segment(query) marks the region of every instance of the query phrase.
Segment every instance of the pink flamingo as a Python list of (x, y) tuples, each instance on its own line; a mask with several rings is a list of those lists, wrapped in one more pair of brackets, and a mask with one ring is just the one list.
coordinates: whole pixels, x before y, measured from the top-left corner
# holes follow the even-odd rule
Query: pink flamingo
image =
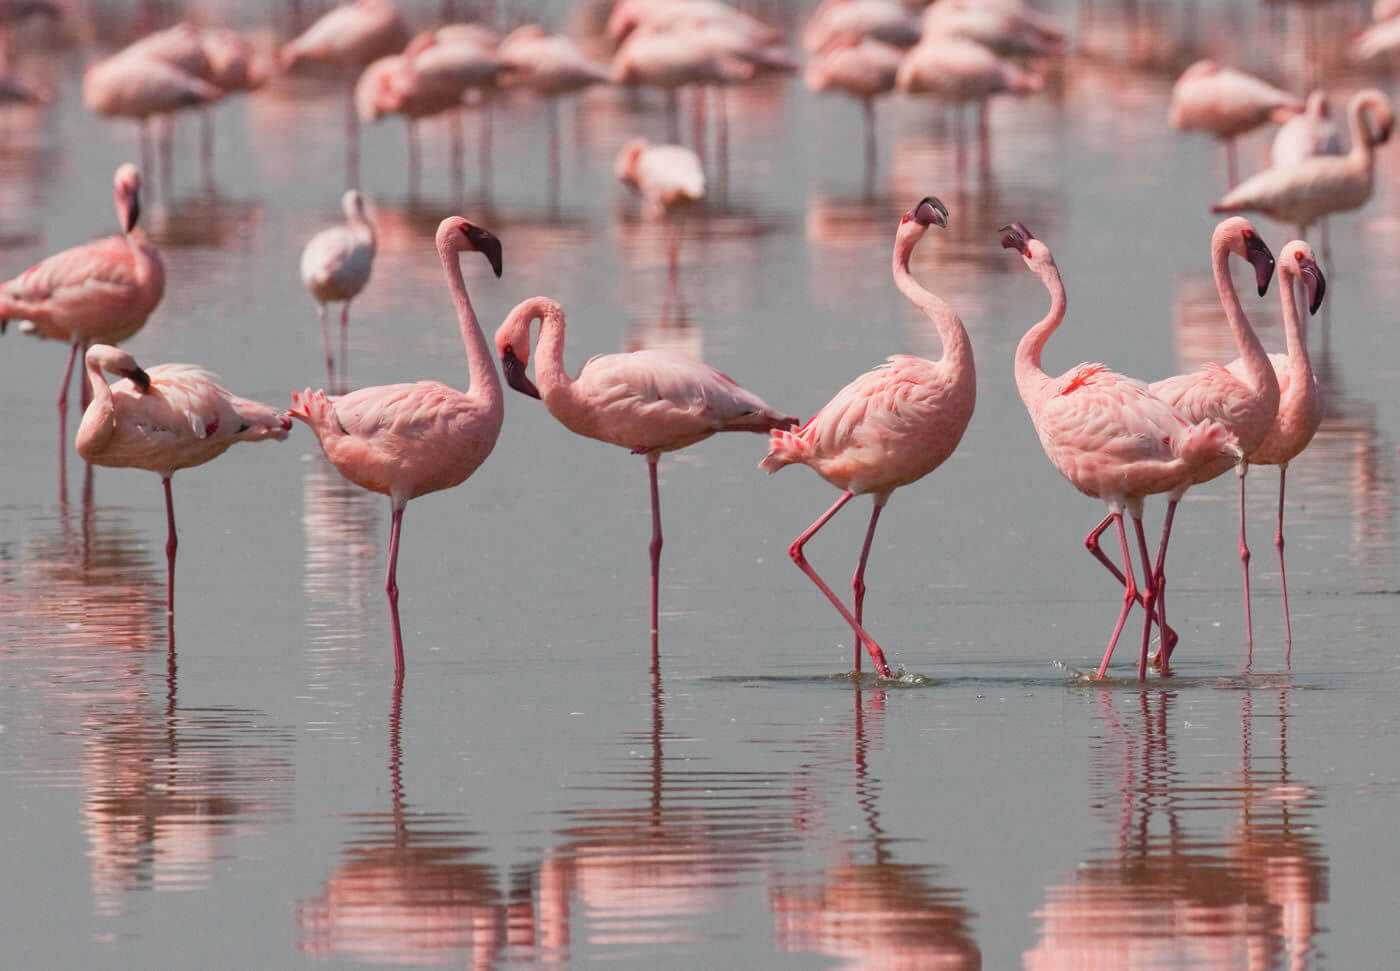
[[(300, 267), (302, 281), (317, 303), (330, 387), (344, 390), (346, 386), (348, 312), (350, 303), (368, 283), (376, 250), (375, 228), (366, 211), (364, 199), (356, 189), (345, 191), (342, 202), (347, 224), (322, 229), (308, 242), (302, 253)], [(341, 378), (337, 385), (327, 323), (327, 302), (341, 301)]]
[[(1227, 368), (1210, 363), (1195, 371), (1154, 382), (1148, 389), (1194, 423), (1211, 418), (1228, 429), (1236, 438), (1244, 456), (1263, 441), (1276, 417), (1279, 401), (1279, 383), (1264, 347), (1247, 319), (1230, 275), (1229, 257), (1232, 253), (1254, 266), (1259, 296), (1265, 295), (1276, 264), (1271, 252), (1247, 220), (1235, 216), (1219, 223), (1212, 236), (1211, 252), (1213, 272), (1220, 300), (1241, 357)], [(1238, 472), (1240, 496), (1240, 545), (1247, 640), (1252, 654), (1252, 626), (1249, 572), (1250, 553), (1245, 534), (1245, 478), (1248, 463), (1223, 456), (1193, 469), (1193, 483), (1199, 484), (1217, 477), (1233, 466)], [(1169, 501), (1159, 558), (1163, 557), (1176, 505), (1176, 499)], [(1159, 658), (1168, 661), (1173, 649), (1165, 636)], [(1159, 602), (1165, 585), (1164, 575), (1153, 576)]]
[(1291, 166), (1305, 158), (1321, 155), (1343, 155), (1339, 130), (1331, 117), (1330, 106), (1326, 92), (1319, 89), (1310, 92), (1306, 99), (1304, 112), (1289, 119), (1280, 126), (1271, 144), (1270, 155), (1270, 166), (1275, 168)]
[(458, 254), (465, 251), (482, 252), (499, 278), (502, 270), (501, 244), (494, 235), (461, 217), (448, 217), (438, 226), (435, 245), (447, 276), (468, 361), (469, 388), (465, 393), (436, 381), (371, 387), (332, 397), (308, 390), (292, 395), (291, 417), (304, 421), (316, 435), (326, 456), (346, 478), (365, 489), (390, 496), (392, 519), (385, 587), (391, 609), (396, 679), (401, 681), (404, 671), (403, 645), (399, 618), (396, 569), (403, 512), (409, 500), (461, 484), (487, 459), (497, 440), (504, 415), (502, 388), (463, 280)]
[(825, 48), (835, 37), (852, 34), (864, 38), (868, 37), (904, 49), (912, 48), (921, 38), (921, 25), (918, 15), (897, 0), (823, 0), (810, 16), (802, 32), (803, 47), (810, 53), (815, 53)]
[[(1124, 566), (1121, 574), (1097, 544), (1105, 526), (1100, 524), (1086, 536), (1085, 547), (1124, 584), (1123, 603), (1095, 679), (1103, 678), (1130, 609), (1138, 596), (1123, 517), (1125, 508), (1133, 518), (1144, 571), (1145, 622), (1138, 667), (1138, 680), (1146, 678), (1148, 640), (1155, 606), (1155, 584), (1141, 519), (1144, 497), (1167, 491), (1176, 502), (1190, 485), (1194, 468), (1224, 455), (1240, 456), (1237, 442), (1224, 426), (1208, 419), (1192, 425), (1175, 408), (1150, 393), (1146, 385), (1094, 363), (1080, 364), (1058, 377), (1048, 376), (1039, 363), (1045, 344), (1064, 319), (1068, 298), (1050, 249), (1019, 222), (1003, 228), (1002, 246), (1018, 250), (1027, 266), (1043, 281), (1052, 298), (1049, 313), (1022, 337), (1015, 355), (1016, 383), (1046, 455), (1065, 478), (1084, 494), (1101, 499), (1109, 506), (1109, 519), (1117, 525)], [(1158, 615), (1159, 626), (1166, 632), (1164, 616)]]
[[(543, 401), (549, 413), (573, 433), (626, 448), (647, 458), (650, 483), (652, 521), (650, 603), (653, 668), (658, 664), (658, 607), (659, 565), (662, 542), (657, 465), (662, 454), (692, 445), (722, 431), (764, 432), (794, 427), (798, 419), (782, 415), (720, 371), (681, 354), (655, 348), (595, 356), (571, 379), (562, 360), (566, 317), (558, 302), (539, 296), (517, 304), (497, 331), (494, 342), (511, 388)], [(536, 369), (537, 387), (524, 373), (530, 357), (531, 324), (540, 320)]]
[(1218, 64), (1207, 59), (1195, 62), (1181, 74), (1173, 86), (1168, 114), (1169, 123), (1177, 129), (1205, 131), (1226, 143), (1229, 184), (1233, 187), (1239, 178), (1235, 138), (1270, 121), (1280, 123), (1305, 109), (1300, 99), (1253, 76)]
[[(1277, 413), (1264, 440), (1245, 455), (1249, 464), (1278, 465), (1280, 472), (1277, 530), (1275, 544), (1279, 557), (1288, 654), (1291, 659), (1291, 630), (1285, 569), (1283, 528), (1285, 479), (1288, 463), (1305, 449), (1316, 433), (1322, 418), (1322, 395), (1311, 365), (1307, 345), (1306, 320), (1298, 308), (1298, 282), (1302, 283), (1309, 314), (1315, 314), (1322, 303), (1325, 291), (1325, 279), (1308, 245), (1301, 240), (1286, 244), (1280, 253), (1278, 269), (1287, 354), (1269, 355), (1281, 391)], [(1226, 366), (1234, 375), (1244, 371), (1243, 358)]]
[(610, 69), (611, 81), (623, 85), (648, 85), (662, 88), (666, 93), (668, 137), (673, 142), (679, 139), (676, 90), (687, 85), (727, 84), (750, 80), (758, 71), (754, 65), (730, 52), (700, 42), (689, 32), (637, 31), (624, 42), (614, 55)]
[[(878, 519), (894, 489), (917, 481), (942, 464), (956, 448), (972, 416), (976, 396), (973, 351), (964, 326), (952, 308), (913, 279), (909, 266), (911, 252), (930, 226), (946, 227), (948, 211), (940, 200), (927, 196), (903, 216), (896, 233), (893, 254), (893, 275), (897, 288), (934, 323), (945, 352), (938, 362), (908, 355), (892, 355), (886, 363), (854, 379), (798, 431), (773, 431), (769, 453), (758, 466), (771, 473), (793, 463), (805, 464), (843, 492), (835, 503), (790, 545), (789, 554), (801, 570), (818, 586), (855, 631), (854, 668), (859, 673), (863, 641), (880, 676), (892, 677), (883, 652), (863, 626), (864, 574)], [(853, 617), (806, 560), (802, 547), (856, 494), (872, 494), (872, 513), (853, 582)]]
[(922, 37), (927, 38), (940, 37), (965, 39), (981, 44), (1003, 57), (1021, 58), (1061, 54), (1065, 38), (1062, 31), (1028, 7), (998, 4), (974, 5), (968, 1), (940, 0), (925, 8), (922, 19)]
[(633, 138), (624, 145), (615, 160), (615, 172), (618, 180), (638, 192), (649, 215), (660, 216), (677, 206), (698, 202), (706, 196), (706, 181), (699, 157), (694, 151), (679, 145), (655, 145), (642, 138)]
[[(100, 466), (147, 469), (161, 475), (167, 512), (168, 610), (173, 614), (175, 557), (178, 544), (170, 482), (175, 471), (204, 464), (222, 454), (237, 441), (285, 440), (292, 425), (286, 414), (268, 405), (235, 396), (218, 384), (215, 375), (189, 364), (165, 364), (143, 370), (129, 353), (106, 344), (95, 344), (85, 353), (85, 365), (92, 396), (76, 435), (76, 450), (86, 461)], [(124, 379), (108, 386), (103, 371)]]
[[(114, 203), (123, 235), (107, 237), (56, 253), (0, 287), (0, 334), (10, 318), (26, 321), (29, 326), (21, 329), (43, 338), (67, 340), (71, 346), (58, 398), (61, 437), (66, 423), (68, 386), (79, 351), (94, 342), (113, 344), (127, 339), (139, 331), (164, 295), (164, 268), (159, 252), (137, 225), (140, 213), (141, 173), (135, 166), (126, 162), (114, 174)], [(87, 407), (86, 384), (81, 403)]]
[(903, 53), (900, 49), (877, 40), (849, 35), (841, 35), (834, 38), (809, 60), (805, 73), (806, 87), (815, 92), (838, 90), (859, 99), (862, 104), (865, 134), (866, 183), (868, 187), (873, 178), (876, 150), (874, 98), (892, 92)]

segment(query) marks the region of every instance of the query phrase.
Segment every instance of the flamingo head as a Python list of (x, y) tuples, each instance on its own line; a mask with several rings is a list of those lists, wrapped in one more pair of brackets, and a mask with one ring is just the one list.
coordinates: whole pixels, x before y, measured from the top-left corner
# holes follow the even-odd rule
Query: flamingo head
[(368, 222), (365, 200), (361, 193), (354, 189), (349, 189), (342, 195), (342, 210), (348, 221), (352, 223), (359, 223)]
[(642, 154), (650, 146), (645, 138), (634, 138), (627, 142), (619, 152), (615, 161), (615, 174), (620, 181), (630, 186), (636, 186), (638, 179), (638, 168)]
[(452, 216), (443, 220), (436, 233), (436, 241), (440, 252), (452, 253), (467, 251), (478, 251), (486, 258), (498, 279), (503, 272), (503, 255), (501, 243), (495, 235), (460, 216)]
[(913, 222), (925, 230), (930, 226), (947, 227), (948, 211), (945, 205), (935, 197), (929, 196), (923, 198), (914, 208), (904, 214), (901, 220), (901, 225)]
[(120, 224), (124, 233), (130, 233), (137, 225), (140, 213), (140, 191), (142, 179), (139, 169), (133, 163), (125, 163), (117, 169), (114, 178), (114, 200)]
[(1363, 109), (1369, 109), (1366, 126), (1369, 144), (1373, 146), (1385, 143), (1389, 138), (1394, 128), (1396, 119), (1394, 109), (1389, 99), (1378, 89), (1366, 89), (1353, 96), (1353, 102), (1359, 102)]
[(1270, 250), (1249, 221), (1243, 217), (1233, 216), (1222, 221), (1216, 228), (1214, 236), (1218, 242), (1222, 242), (1228, 250), (1251, 264), (1255, 271), (1258, 294), (1262, 296), (1266, 294), (1275, 269), (1275, 260)]
[(1320, 307), (1324, 297), (1326, 288), (1325, 277), (1316, 261), (1311, 247), (1304, 241), (1296, 240), (1287, 244), (1280, 253), (1279, 264), (1279, 276), (1288, 278), (1290, 288), (1292, 279), (1301, 279), (1304, 285), (1310, 315), (1315, 315)]
[(143, 393), (150, 392), (151, 380), (147, 372), (143, 370), (129, 353), (114, 346), (103, 344), (93, 344), (85, 353), (85, 362), (88, 367), (105, 371), (118, 377), (130, 379), (137, 389)]
[(510, 313), (498, 329), (494, 338), (495, 349), (501, 358), (503, 371), (508, 385), (519, 392), (536, 399), (541, 399), (540, 391), (526, 374), (530, 353), (531, 323), (538, 315), (539, 297), (521, 302)]
[(1016, 250), (1023, 258), (1027, 265), (1034, 269), (1038, 263), (1049, 259), (1051, 253), (1044, 243), (1036, 239), (1024, 223), (1016, 221), (997, 230), (1002, 234), (1001, 243), (1004, 248)]

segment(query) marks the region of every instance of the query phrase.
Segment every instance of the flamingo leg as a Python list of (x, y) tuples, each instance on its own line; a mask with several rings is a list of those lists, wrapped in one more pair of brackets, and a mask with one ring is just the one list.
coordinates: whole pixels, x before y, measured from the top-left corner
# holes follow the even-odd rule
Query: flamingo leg
[(168, 205), (173, 197), (173, 135), (174, 127), (173, 114), (162, 115), (162, 123), (157, 137), (160, 151), (161, 171), (161, 185), (165, 195), (165, 200)]
[[(877, 497), (873, 507), (870, 521), (857, 568), (852, 580), (854, 615), (857, 624), (861, 624), (863, 619), (863, 603), (866, 590), (864, 574), (868, 558), (872, 545), (878, 519), (883, 508), (884, 501)], [(861, 641), (858, 635), (854, 640), (853, 663), (855, 672), (859, 673), (861, 669)]]
[(1233, 189), (1236, 185), (1238, 181), (1238, 165), (1236, 144), (1234, 138), (1226, 141), (1228, 189)]
[(395, 663), (395, 675), (396, 683), (402, 681), (405, 668), (403, 646), (398, 608), (399, 590), (396, 578), (397, 562), (402, 521), (405, 503), (395, 499), (392, 505), (391, 530), (385, 585), (385, 590), (390, 606)]
[(167, 603), (167, 612), (173, 615), (174, 605), (175, 575), (175, 565), (178, 540), (174, 516), (171, 478), (167, 476), (162, 478), (167, 515), (168, 537), (166, 547), (168, 570)]
[(340, 363), (340, 378), (338, 387), (342, 394), (347, 388), (348, 334), (348, 309), (351, 301), (347, 300), (342, 305), (341, 319), (340, 350), (341, 354)]
[(653, 670), (657, 666), (659, 659), (658, 641), (659, 635), (659, 572), (660, 556), (663, 543), (660, 508), (658, 474), (659, 455), (655, 453), (647, 456), (648, 464), (652, 519), (652, 539), (649, 547), (650, 561), (650, 629), (652, 637), (653, 655)]
[(318, 314), (323, 341), (328, 378), (328, 385), (331, 390), (335, 390), (334, 364), (327, 319), (327, 309), (325, 303), (318, 303)]
[(144, 116), (138, 120), (138, 137), (143, 173), (148, 173), (154, 178), (148, 135), (148, 119)]
[(873, 194), (876, 160), (876, 130), (873, 98), (865, 97), (862, 102), (865, 142), (865, 188), (867, 196)]
[(75, 361), (77, 357), (81, 342), (76, 340), (71, 343), (70, 352), (65, 370), (60, 386), (57, 404), (60, 420), (60, 436), (61, 440), (67, 437), (65, 429), (69, 390)]
[(796, 565), (813, 581), (852, 628), (858, 639), (864, 643), (878, 674), (885, 678), (892, 678), (891, 671), (880, 647), (842, 603), (806, 560), (802, 547), (854, 496), (853, 492), (845, 491), (841, 497), (789, 546), (789, 554)]
[(411, 119), (406, 119), (406, 133), (408, 145), (409, 167), (409, 196), (416, 198), (419, 186), (421, 162), (420, 157), (420, 147), (416, 122)]
[(214, 142), (213, 137), (213, 131), (212, 108), (206, 106), (201, 111), (201, 158), (203, 174), (206, 185), (212, 185), (213, 155)]
[(560, 148), (558, 99), (551, 96), (548, 100), (547, 116), (548, 124), (548, 182), (548, 196), (551, 211), (557, 210), (560, 191)]
[[(1169, 500), (1164, 521), (1162, 537), (1159, 547), (1156, 564), (1152, 576), (1157, 601), (1159, 630), (1170, 632), (1165, 621), (1165, 581), (1164, 566), (1167, 547), (1175, 512), (1179, 499), (1173, 498)], [(1173, 633), (1170, 637), (1164, 636), (1153, 664), (1165, 673), (1172, 653), (1178, 640)]]
[(1138, 594), (1131, 564), (1131, 554), (1121, 512), (1114, 511), (1109, 517), (1116, 523), (1123, 555), (1123, 571), (1125, 582), (1122, 606), (1101, 663), (1095, 675), (1095, 680), (1103, 680), (1118, 639), (1130, 610), (1137, 598)]
[(479, 134), (479, 156), (478, 161), (481, 171), (481, 185), (480, 189), (483, 199), (489, 198), (491, 190), (492, 152), (492, 103), (488, 97), (482, 106), (481, 130)]
[(1285, 542), (1283, 532), (1285, 483), (1287, 464), (1283, 462), (1280, 466), (1280, 482), (1278, 508), (1278, 519), (1275, 545), (1278, 552), (1281, 577), (1282, 595), (1285, 614), (1286, 642), (1286, 662), (1291, 664), (1291, 646), (1292, 640), (1284, 552)]
[[(1085, 537), (1084, 544), (1086, 548), (1110, 573), (1121, 586), (1127, 583), (1123, 573), (1102, 550), (1099, 545), (1099, 540), (1103, 532), (1112, 524), (1113, 515), (1109, 514)], [(1164, 636), (1166, 641), (1174, 646), (1178, 639), (1178, 635), (1169, 627), (1164, 627)], [(1145, 605), (1145, 598), (1141, 591), (1136, 594), (1136, 602)]]
[(727, 88), (716, 86), (716, 150), (717, 160), (716, 165), (724, 191), (727, 195), (729, 180), (729, 134), (727, 100)]
[(1249, 566), (1251, 555), (1246, 538), (1245, 501), (1245, 481), (1248, 464), (1244, 459), (1237, 464), (1237, 472), (1240, 488), (1240, 554), (1243, 582), (1244, 608), (1248, 649), (1247, 666), (1252, 663), (1253, 642)]
[(354, 100), (355, 77), (351, 75), (346, 92), (346, 113), (345, 117), (347, 154), (347, 185), (354, 187), (358, 185), (359, 167), (358, 117)]
[(1147, 545), (1142, 521), (1139, 516), (1134, 516), (1134, 523), (1144, 574), (1144, 582), (1146, 587), (1144, 601), (1145, 619), (1138, 666), (1138, 681), (1145, 681), (1151, 630), (1157, 605), (1156, 594), (1156, 583), (1150, 554)]
[(679, 143), (678, 113), (678, 96), (675, 88), (667, 88), (666, 93), (666, 104), (668, 141), (674, 144)]

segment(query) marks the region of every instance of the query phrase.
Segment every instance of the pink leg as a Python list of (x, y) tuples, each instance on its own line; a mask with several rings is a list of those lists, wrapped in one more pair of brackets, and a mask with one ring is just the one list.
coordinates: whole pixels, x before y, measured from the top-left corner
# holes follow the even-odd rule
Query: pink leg
[(175, 576), (175, 565), (178, 542), (173, 509), (173, 497), (170, 477), (162, 478), (167, 512), (168, 537), (166, 547), (168, 566), (167, 611), (173, 615)]
[(1244, 600), (1244, 609), (1248, 649), (1247, 666), (1252, 663), (1252, 654), (1253, 642), (1249, 566), (1251, 555), (1246, 539), (1245, 502), (1245, 480), (1248, 463), (1242, 460), (1237, 466), (1237, 474), (1240, 486), (1240, 556), (1242, 568)]
[(1156, 594), (1156, 585), (1151, 557), (1147, 546), (1141, 517), (1134, 517), (1134, 523), (1144, 573), (1145, 595), (1143, 604), (1146, 615), (1138, 665), (1138, 681), (1145, 681), (1151, 630), (1157, 605)]
[(60, 420), (60, 437), (62, 441), (66, 436), (65, 426), (68, 402), (69, 388), (76, 358), (77, 358), (81, 342), (75, 340), (70, 347), (70, 352), (64, 374), (61, 383), (57, 403)]
[(1236, 144), (1233, 138), (1226, 142), (1228, 188), (1233, 189), (1238, 181), (1238, 169)]
[[(875, 501), (857, 569), (852, 582), (855, 620), (859, 626), (863, 619), (863, 602), (866, 590), (864, 574), (878, 519), (885, 501), (877, 497)], [(859, 635), (854, 640), (853, 660), (855, 673), (861, 672), (861, 641)]]
[(1291, 622), (1289, 608), (1284, 552), (1285, 543), (1283, 533), (1285, 481), (1287, 464), (1283, 462), (1280, 466), (1280, 483), (1278, 509), (1278, 522), (1275, 543), (1278, 552), (1281, 577), (1283, 602), (1285, 613), (1286, 637), (1286, 662), (1291, 665)]
[(853, 497), (853, 493), (847, 491), (823, 514), (790, 545), (789, 554), (798, 567), (813, 581), (853, 629), (859, 640), (864, 642), (877, 672), (881, 677), (890, 678), (892, 674), (880, 647), (836, 596), (810, 565), (803, 554), (803, 545)]
[[(1125, 584), (1125, 576), (1100, 548), (1099, 541), (1102, 534), (1113, 521), (1112, 513), (1103, 519), (1085, 538), (1084, 543), (1086, 548), (1110, 573), (1120, 585)], [(1164, 633), (1164, 640), (1174, 646), (1178, 639), (1178, 635), (1168, 627), (1163, 627)], [(1137, 602), (1145, 605), (1145, 595), (1140, 591), (1135, 598)]]
[[(84, 414), (92, 399), (92, 389), (84, 374), (79, 380), (80, 392), (80, 406)], [(79, 356), (85, 360), (86, 352), (90, 345), (89, 341), (85, 339), (81, 342), (79, 350)]]
[(653, 661), (653, 670), (657, 669), (659, 662), (659, 570), (660, 556), (663, 544), (659, 498), (658, 472), (657, 467), (659, 457), (648, 456), (653, 536), (649, 547), (651, 571), (650, 580), (650, 629), (652, 637)]
[(399, 590), (396, 579), (396, 570), (402, 519), (405, 505), (394, 499), (392, 507), (391, 532), (385, 586), (391, 613), (395, 662), (395, 681), (401, 683), (405, 670), (403, 646), (398, 607)]
[(335, 389), (334, 364), (327, 319), (327, 309), (325, 303), (318, 303), (318, 314), (323, 340), (323, 345), (327, 370), (328, 390), (334, 393)]
[(341, 336), (340, 347), (341, 351), (339, 389), (342, 394), (347, 390), (348, 332), (348, 310), (350, 301), (346, 300), (342, 305), (341, 322)]
[[(1159, 630), (1169, 631), (1165, 621), (1165, 582), (1164, 567), (1166, 552), (1178, 499), (1171, 499), (1168, 504), (1164, 521), (1164, 525), (1155, 568), (1151, 576), (1157, 601)], [(1174, 635), (1169, 638), (1164, 637), (1153, 663), (1161, 672), (1165, 673), (1172, 653), (1178, 640)]]
[(1124, 561), (1123, 571), (1125, 579), (1123, 603), (1100, 666), (1095, 676), (1095, 680), (1102, 680), (1105, 674), (1118, 639), (1130, 610), (1137, 598), (1138, 594), (1131, 564), (1131, 557), (1126, 532), (1121, 513), (1115, 512), (1110, 517), (1117, 525)]

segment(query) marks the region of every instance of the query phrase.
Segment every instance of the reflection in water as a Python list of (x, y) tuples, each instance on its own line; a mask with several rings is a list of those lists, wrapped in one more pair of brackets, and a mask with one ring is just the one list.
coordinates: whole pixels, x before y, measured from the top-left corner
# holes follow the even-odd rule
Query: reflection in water
[[(1098, 692), (1104, 727), (1091, 752), (1091, 800), (1117, 829), (1116, 847), (1080, 863), (1072, 883), (1049, 887), (1046, 904), (1036, 913), (1041, 923), (1041, 942), (1023, 956), (1026, 968), (1273, 967), (1304, 968), (1315, 943), (1317, 906), (1327, 901), (1327, 863), (1314, 832), (1321, 800), (1315, 790), (1292, 779), (1287, 752), (1289, 685), (1264, 690), (1248, 687), (1241, 692), (1241, 764), (1238, 772), (1221, 782), (1189, 778), (1179, 769), (1168, 727), (1181, 724), (1174, 691), (1134, 692), (1125, 706), (1137, 709), (1133, 716), (1120, 713), (1112, 690)], [(1277, 718), (1277, 754), (1259, 740), (1273, 735), (1257, 729), (1257, 722)], [(1272, 710), (1255, 712), (1255, 694)]]
[[(317, 450), (305, 463), (302, 523), (306, 550), (302, 580), (308, 608), (308, 624), (318, 645), (310, 651), (314, 660), (328, 651), (339, 654), (345, 638), (356, 638), (365, 630), (364, 618), (379, 560), (377, 544), (377, 496), (350, 483)], [(333, 657), (326, 659), (328, 664), (336, 663)]]
[(491, 967), (506, 944), (510, 910), (497, 905), (500, 895), (493, 866), (470, 859), (482, 850), (486, 838), (467, 830), (462, 814), (422, 811), (405, 801), (403, 756), (401, 743), (402, 681), (394, 685), (389, 721), (390, 811), (349, 815), (355, 834), (343, 850), (343, 858), (318, 897), (297, 904), (301, 951), (346, 954), (360, 960), (386, 963), (457, 964), (469, 953), (474, 967)]
[(983, 963), (969, 926), (973, 914), (962, 904), (963, 890), (939, 886), (940, 867), (895, 862), (891, 839), (880, 826), (878, 805), (879, 781), (868, 777), (869, 734), (880, 740), (886, 692), (876, 689), (863, 706), (861, 690), (855, 689), (854, 725), (841, 725), (813, 741), (813, 758), (798, 770), (798, 829), (806, 830), (819, 809), (813, 801), (850, 784), (820, 777), (831, 772), (847, 773), (851, 754), (848, 749), (854, 738), (854, 793), (867, 833), (840, 846), (840, 862), (813, 874), (776, 878), (769, 903), (775, 914), (778, 948), (785, 952), (814, 952), (844, 959), (857, 967), (979, 969)]

